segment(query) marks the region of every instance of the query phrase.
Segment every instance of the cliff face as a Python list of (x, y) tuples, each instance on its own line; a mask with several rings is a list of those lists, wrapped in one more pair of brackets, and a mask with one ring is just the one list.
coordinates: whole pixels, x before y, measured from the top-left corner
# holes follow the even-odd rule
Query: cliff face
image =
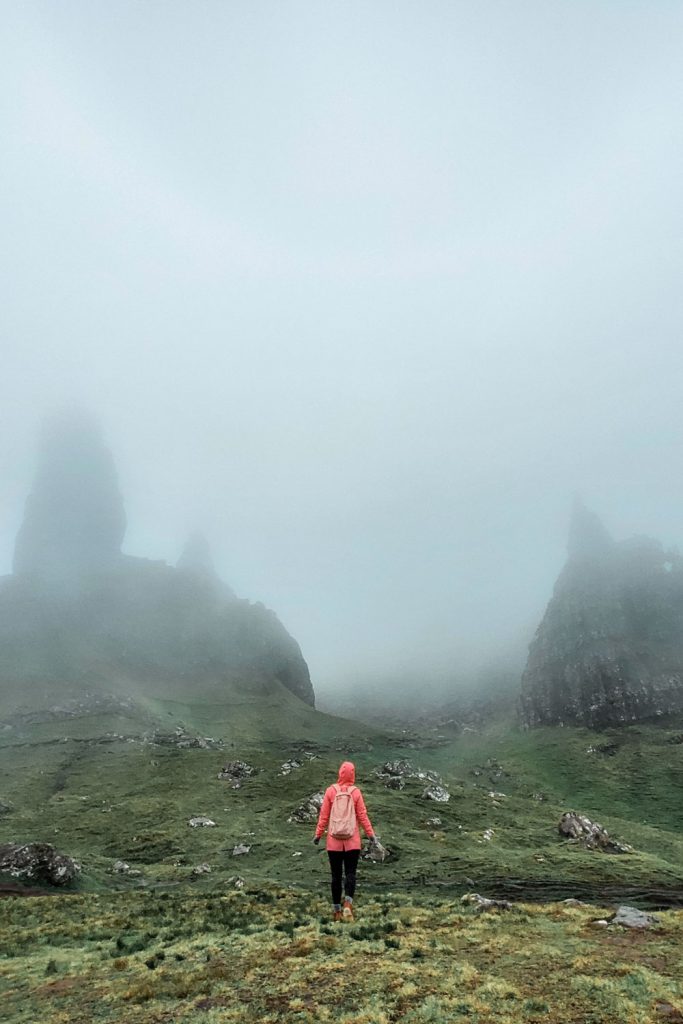
[(315, 698), (307, 666), (299, 647), (273, 613), (260, 604), (238, 599), (214, 571), (206, 541), (195, 538), (185, 551), (178, 568), (121, 554), (125, 518), (112, 459), (93, 424), (80, 416), (46, 431), (36, 479), (17, 540), (13, 575), (0, 580), (0, 692), (25, 706), (88, 692), (128, 693), (181, 700), (199, 697), (219, 702), (239, 693), (241, 699), (267, 695), (276, 700), (281, 685), (311, 706)]
[(40, 447), (38, 469), (32, 490), (27, 500), (24, 519), (16, 540), (13, 567), (16, 574), (32, 574), (43, 579), (62, 578), (73, 573), (111, 567), (119, 557), (126, 528), (126, 517), (112, 456), (104, 443), (97, 423), (81, 411), (56, 416), (45, 423)]
[(658, 542), (644, 536), (615, 543), (594, 514), (577, 504), (570, 529), (569, 558), (556, 583), (553, 595), (531, 645), (522, 683), (521, 703), (523, 720), (529, 725), (570, 723), (601, 727), (665, 715), (683, 710), (683, 561), (676, 552), (666, 552)]

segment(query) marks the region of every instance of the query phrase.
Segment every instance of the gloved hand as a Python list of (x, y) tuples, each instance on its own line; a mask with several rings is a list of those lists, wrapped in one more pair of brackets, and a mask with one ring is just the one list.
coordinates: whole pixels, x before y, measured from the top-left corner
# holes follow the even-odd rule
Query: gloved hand
[(312, 841), (313, 845), (318, 846), (320, 841), (320, 837), (316, 837), (318, 836), (314, 837)]

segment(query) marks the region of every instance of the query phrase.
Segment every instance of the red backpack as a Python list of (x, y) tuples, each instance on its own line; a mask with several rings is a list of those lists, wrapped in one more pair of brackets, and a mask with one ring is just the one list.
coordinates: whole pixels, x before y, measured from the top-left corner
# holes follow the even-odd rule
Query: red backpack
[(354, 836), (356, 829), (356, 816), (354, 800), (352, 794), (356, 787), (352, 785), (347, 791), (343, 791), (339, 785), (335, 784), (335, 796), (332, 804), (328, 829), (331, 836), (339, 840), (347, 840)]

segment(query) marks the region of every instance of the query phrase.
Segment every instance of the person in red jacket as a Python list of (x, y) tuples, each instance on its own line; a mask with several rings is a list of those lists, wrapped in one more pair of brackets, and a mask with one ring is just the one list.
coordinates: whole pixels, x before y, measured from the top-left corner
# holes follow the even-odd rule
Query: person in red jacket
[[(339, 771), (337, 784), (329, 786), (324, 795), (313, 843), (318, 845), (323, 834), (328, 827), (335, 799), (340, 793), (349, 793), (353, 801), (354, 821), (355, 828), (349, 838), (337, 838), (328, 830), (326, 845), (331, 871), (331, 885), (334, 920), (353, 921), (353, 904), (356, 882), (356, 873), (361, 847), (359, 822), (369, 840), (378, 841), (368, 815), (361, 791), (355, 784), (355, 765), (348, 761), (341, 764)], [(344, 903), (342, 911), (342, 876), (344, 876)]]

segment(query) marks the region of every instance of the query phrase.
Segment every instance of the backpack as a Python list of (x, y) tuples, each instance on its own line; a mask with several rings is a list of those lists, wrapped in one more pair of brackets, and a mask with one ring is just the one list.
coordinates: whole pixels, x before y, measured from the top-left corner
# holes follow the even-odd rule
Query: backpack
[(355, 806), (352, 794), (356, 786), (350, 786), (348, 791), (344, 791), (336, 783), (334, 787), (336, 792), (332, 805), (328, 829), (331, 836), (336, 839), (345, 840), (352, 838), (356, 830), (356, 817)]

